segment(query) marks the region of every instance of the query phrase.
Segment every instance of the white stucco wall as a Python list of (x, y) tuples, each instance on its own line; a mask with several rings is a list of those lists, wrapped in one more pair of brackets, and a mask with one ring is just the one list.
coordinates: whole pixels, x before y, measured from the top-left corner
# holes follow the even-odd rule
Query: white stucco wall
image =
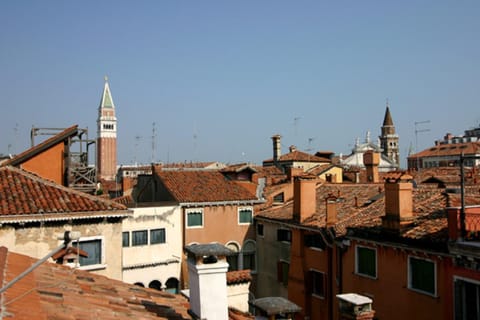
[[(154, 280), (161, 282), (163, 289), (168, 278), (174, 278), (180, 281), (181, 262), (181, 258), (183, 254), (182, 237), (181, 210), (179, 206), (170, 206), (163, 206), (132, 208), (134, 212), (133, 216), (123, 220), (123, 232), (130, 232), (130, 247), (123, 247), (122, 253), (123, 271), (123, 281), (129, 283), (142, 283), (146, 288)], [(149, 245), (150, 239), (147, 245), (137, 246), (131, 246), (132, 231), (147, 230), (150, 237), (150, 230), (165, 228), (165, 243)]]

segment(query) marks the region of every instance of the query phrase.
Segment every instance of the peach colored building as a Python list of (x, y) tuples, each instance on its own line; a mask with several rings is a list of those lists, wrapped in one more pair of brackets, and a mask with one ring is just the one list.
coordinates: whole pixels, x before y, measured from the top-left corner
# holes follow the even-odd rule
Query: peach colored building
[[(168, 170), (155, 167), (153, 176), (139, 176), (137, 186), (132, 195), (135, 202), (169, 203), (180, 206), (181, 227), (177, 230), (182, 236), (182, 245), (189, 245), (197, 243), (210, 243), (215, 242), (226, 246), (237, 254), (228, 257), (229, 266), (230, 270), (245, 269), (256, 270), (255, 254), (256, 250), (255, 234), (253, 227), (254, 206), (263, 202), (257, 198), (255, 194), (236, 182), (229, 180), (219, 170)], [(185, 286), (186, 271), (182, 272)]]
[[(375, 316), (379, 319), (449, 319), (478, 318), (480, 310), (476, 307), (480, 301), (479, 288), (480, 273), (477, 266), (480, 256), (478, 248), (480, 214), (478, 190), (473, 187), (466, 188), (465, 236), (459, 238), (461, 222), (458, 193), (433, 186), (420, 186), (414, 189), (412, 183), (412, 177), (401, 172), (386, 174), (384, 184), (345, 184), (337, 185), (321, 183), (299, 177), (294, 182), (294, 197), (293, 202), (259, 212), (255, 218), (257, 227), (262, 226), (263, 234), (257, 237), (258, 252), (267, 253), (268, 257), (259, 258), (257, 296), (262, 288), (282, 285), (286, 290), (277, 290), (282, 294), (287, 294), (288, 299), (302, 307), (301, 320), (305, 315), (311, 319), (335, 319), (339, 317), (337, 293), (357, 293), (372, 299)], [(266, 234), (266, 230), (276, 233), (278, 243), (289, 243), (288, 255), (285, 248), (272, 246), (272, 235)], [(267, 268), (260, 262), (279, 261), (276, 269), (270, 264)], [(392, 309), (392, 301), (401, 308)], [(265, 241), (270, 236), (270, 245)]]
[(3, 165), (9, 165), (21, 168), (21, 169), (32, 172), (42, 177), (53, 181), (58, 184), (68, 186), (67, 169), (69, 164), (66, 157), (69, 153), (69, 140), (76, 136), (78, 133), (78, 126), (74, 125), (66, 129), (54, 136), (28, 149), (2, 164)]

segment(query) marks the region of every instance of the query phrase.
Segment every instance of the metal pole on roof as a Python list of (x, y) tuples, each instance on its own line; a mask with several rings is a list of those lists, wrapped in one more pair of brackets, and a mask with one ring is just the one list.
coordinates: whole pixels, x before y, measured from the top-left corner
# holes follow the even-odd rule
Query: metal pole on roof
[(460, 234), (461, 240), (464, 240), (466, 235), (465, 216), (465, 190), (464, 169), (464, 153), (462, 152), (460, 156), (461, 181), (461, 201), (460, 222)]
[(427, 120), (423, 121), (418, 121), (414, 122), (415, 128), (415, 152), (417, 155), (416, 159), (417, 165), (417, 171), (420, 171), (419, 163), (418, 150), (418, 133), (431, 131), (429, 130), (431, 129), (417, 129), (417, 127), (419, 124), (423, 124), (430, 123), (430, 120)]
[(24, 277), (35, 269), (40, 265), (51, 257), (55, 254), (60, 250), (69, 246), (70, 245), (73, 238), (79, 238), (79, 233), (72, 233), (72, 238), (70, 235), (70, 231), (65, 231), (63, 238), (64, 242), (53, 250), (43, 258), (39, 260), (31, 266), (26, 270), (17, 276), (13, 279), (6, 285), (4, 287), (0, 288), (0, 295)]

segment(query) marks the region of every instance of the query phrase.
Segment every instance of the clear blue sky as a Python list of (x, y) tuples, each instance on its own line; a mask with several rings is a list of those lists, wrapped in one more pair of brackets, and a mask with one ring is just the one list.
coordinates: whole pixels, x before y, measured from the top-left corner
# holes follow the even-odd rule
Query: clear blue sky
[(368, 130), (374, 140), (379, 135), (388, 97), (404, 158), (411, 143), (415, 145), (415, 121), (431, 121), (417, 127), (425, 131), (418, 134), (418, 149), (429, 147), (447, 132), (458, 134), (480, 124), (480, 1), (123, 1), (0, 1), (0, 153), (18, 153), (29, 147), (30, 127), (67, 127), (74, 124), (89, 128), (89, 138), (96, 137), (96, 121), (104, 75), (108, 75), (118, 119), (119, 163), (150, 162), (152, 155), (152, 122), (156, 128), (156, 161), (219, 161), (233, 163), (248, 161), (258, 163), (272, 156), (271, 135), (281, 133), (283, 151), (293, 144), (302, 150), (328, 150), (344, 154), (349, 153), (357, 136), (363, 140)]

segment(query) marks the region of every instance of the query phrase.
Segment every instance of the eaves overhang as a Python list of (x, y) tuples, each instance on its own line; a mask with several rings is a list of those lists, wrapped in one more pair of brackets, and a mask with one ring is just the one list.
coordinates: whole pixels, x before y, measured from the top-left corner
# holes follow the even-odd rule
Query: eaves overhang
[(133, 216), (133, 210), (116, 210), (114, 211), (81, 212), (58, 213), (42, 213), (23, 215), (4, 215), (0, 216), (0, 224), (22, 224), (27, 223), (50, 222), (64, 221), (75, 220), (92, 219), (105, 218), (124, 218)]

